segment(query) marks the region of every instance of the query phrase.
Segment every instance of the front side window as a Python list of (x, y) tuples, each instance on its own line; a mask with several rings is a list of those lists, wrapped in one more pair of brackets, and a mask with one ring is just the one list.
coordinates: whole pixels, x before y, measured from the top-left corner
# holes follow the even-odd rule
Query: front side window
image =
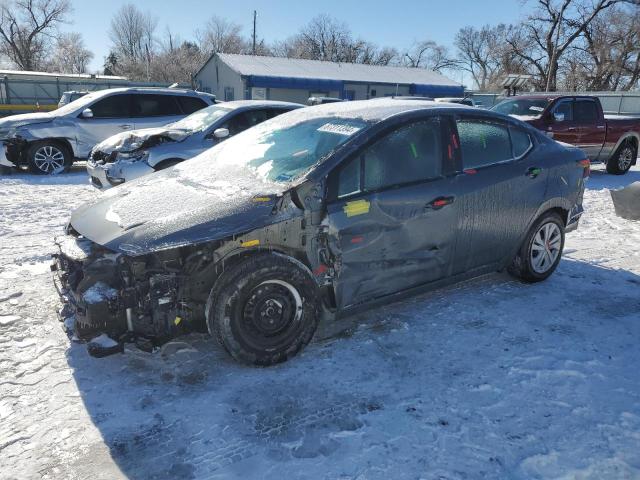
[(230, 135), (234, 135), (260, 123), (268, 119), (267, 112), (266, 110), (251, 110), (239, 113), (229, 120), (225, 127), (228, 128)]
[(573, 121), (573, 110), (572, 106), (573, 102), (569, 101), (562, 101), (555, 107), (553, 115), (554, 115), (554, 120), (559, 123), (564, 122), (569, 122)]
[[(362, 153), (353, 159), (343, 167), (338, 176), (337, 196), (341, 197), (361, 191), (373, 191), (393, 186), (432, 179), (440, 176), (442, 165), (441, 128), (439, 119), (435, 118), (410, 124), (391, 132), (364, 149)], [(364, 172), (362, 179), (360, 173)]]
[(464, 169), (472, 169), (481, 167), (508, 160), (512, 158), (511, 146), (508, 128), (502, 123), (481, 119), (467, 119), (463, 118), (457, 120), (457, 125), (460, 144), (462, 153)]
[(89, 107), (92, 110), (94, 118), (130, 118), (130, 99), (131, 95), (123, 94), (115, 94), (98, 101)]
[(133, 115), (135, 117), (147, 117), (166, 116), (179, 115), (181, 112), (174, 96), (170, 95), (144, 94), (139, 94), (134, 96), (134, 99), (132, 107)]

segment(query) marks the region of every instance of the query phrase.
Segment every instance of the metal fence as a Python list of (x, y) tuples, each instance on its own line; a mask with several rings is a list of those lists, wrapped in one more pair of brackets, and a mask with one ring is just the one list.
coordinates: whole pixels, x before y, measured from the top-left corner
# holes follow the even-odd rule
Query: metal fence
[(56, 108), (62, 94), (66, 91), (92, 91), (118, 87), (169, 87), (169, 83), (135, 82), (124, 79), (99, 77), (94, 78), (88, 77), (73, 79), (66, 77), (53, 77), (49, 76), (41, 79), (25, 78), (14, 78), (6, 75), (0, 78), (0, 116), (4, 116), (19, 113), (39, 111), (49, 111)]
[[(633, 91), (631, 92), (555, 92), (551, 95), (586, 95), (598, 97), (605, 113), (608, 114), (640, 116), (640, 91)], [(493, 93), (472, 92), (468, 96), (485, 108), (490, 108), (500, 101), (506, 98), (503, 94)], [(530, 92), (522, 92), (523, 96), (525, 94), (546, 95), (541, 92), (528, 93)]]

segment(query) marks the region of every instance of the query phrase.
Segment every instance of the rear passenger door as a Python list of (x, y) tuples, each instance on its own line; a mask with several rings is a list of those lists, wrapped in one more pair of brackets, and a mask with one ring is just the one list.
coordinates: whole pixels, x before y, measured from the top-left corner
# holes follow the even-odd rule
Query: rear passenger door
[(444, 128), (439, 117), (430, 117), (399, 126), (377, 137), (344, 162), (329, 176), (328, 211), (330, 246), (337, 263), (336, 299), (339, 306), (344, 307), (377, 298), (449, 276), (455, 240), (456, 210), (451, 184), (453, 180), (443, 170)]
[(159, 127), (174, 122), (184, 116), (175, 95), (137, 93), (132, 96), (132, 103), (131, 107), (132, 113), (132, 120), (136, 129), (143, 128)]
[(596, 160), (598, 157), (605, 141), (606, 129), (604, 118), (601, 114), (595, 99), (583, 98), (577, 98), (574, 103), (574, 120), (579, 130), (579, 137), (576, 145), (584, 151), (590, 160)]
[(516, 249), (531, 219), (544, 200), (546, 187), (547, 166), (534, 147), (534, 138), (526, 128), (491, 118), (462, 115), (456, 119), (463, 170), (456, 178), (456, 187), (459, 216), (454, 273), (459, 274), (499, 262)]

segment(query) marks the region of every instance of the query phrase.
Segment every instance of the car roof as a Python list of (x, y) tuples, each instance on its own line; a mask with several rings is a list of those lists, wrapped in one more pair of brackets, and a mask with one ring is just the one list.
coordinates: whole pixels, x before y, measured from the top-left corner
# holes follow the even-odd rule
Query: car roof
[(217, 106), (225, 108), (237, 109), (242, 108), (246, 109), (270, 107), (291, 108), (297, 108), (304, 107), (305, 105), (297, 103), (281, 101), (261, 100), (239, 100), (235, 101), (229, 101), (217, 103)]
[(387, 98), (331, 103), (308, 107), (304, 110), (312, 111), (317, 115), (335, 116), (345, 118), (358, 118), (370, 122), (378, 122), (390, 117), (408, 112), (424, 110), (424, 111), (435, 110), (450, 110), (467, 111), (477, 113), (477, 109), (469, 106), (424, 100), (397, 99), (392, 97)]
[(189, 89), (175, 88), (149, 87), (116, 87), (118, 88), (113, 88), (98, 90), (90, 93), (98, 93), (102, 94), (115, 93), (155, 93), (186, 96), (203, 96), (214, 97), (210, 94)]

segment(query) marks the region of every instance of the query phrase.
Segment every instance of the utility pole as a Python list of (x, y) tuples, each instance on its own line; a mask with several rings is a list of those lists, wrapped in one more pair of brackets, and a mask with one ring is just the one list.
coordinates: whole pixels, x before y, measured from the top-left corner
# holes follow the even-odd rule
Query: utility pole
[(253, 33), (252, 38), (253, 42), (252, 49), (252, 54), (256, 56), (256, 20), (257, 14), (256, 10), (254, 10), (253, 15)]

